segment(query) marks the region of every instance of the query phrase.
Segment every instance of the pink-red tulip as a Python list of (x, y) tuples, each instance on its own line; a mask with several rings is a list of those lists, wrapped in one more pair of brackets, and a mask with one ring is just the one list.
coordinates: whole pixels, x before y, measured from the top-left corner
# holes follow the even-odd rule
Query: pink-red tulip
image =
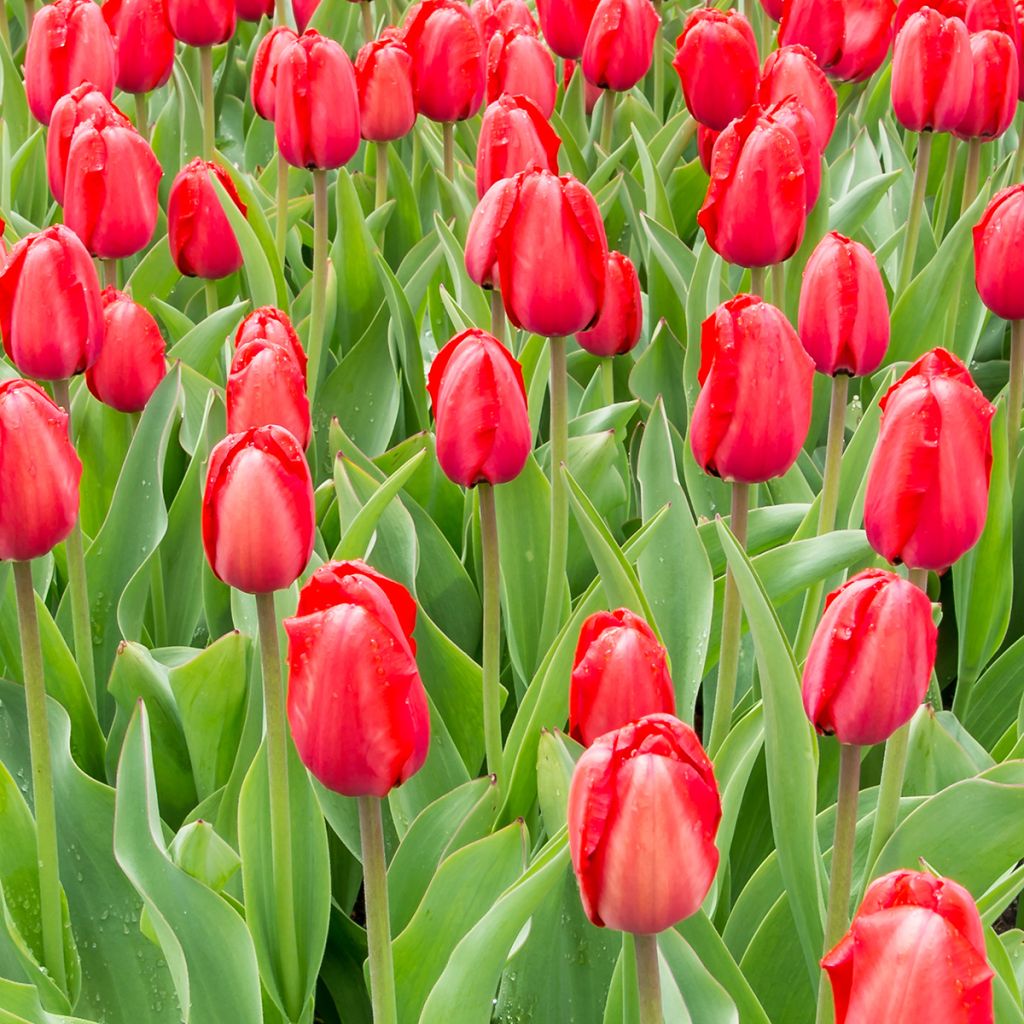
[(558, 173), (558, 151), (562, 141), (538, 108), (527, 97), (504, 95), (486, 108), (481, 125), (477, 151), (476, 172), (477, 194), (480, 199), (496, 181), (511, 177), (528, 168), (535, 166)]
[(276, 75), (278, 63), (282, 54), (298, 37), (294, 29), (286, 25), (273, 27), (263, 38), (255, 54), (250, 81), (250, 93), (254, 109), (260, 118), (270, 121), (274, 121), (276, 94)]
[(828, 69), (831, 76), (842, 81), (863, 81), (871, 77), (885, 62), (892, 39), (892, 24), (896, 8), (895, 0), (844, 0), (844, 31), (841, 57)]
[(275, 0), (235, 0), (235, 6), (237, 18), (245, 21), (258, 22), (264, 17), (273, 18), (275, 4)]
[(1019, 80), (1019, 99), (1024, 100), (1024, 0), (1017, 0), (1015, 7), (1015, 13), (1017, 25), (1018, 52)]
[(841, 59), (843, 45), (845, 14), (845, 0), (783, 0), (782, 14), (778, 39), (780, 46), (799, 45), (806, 47), (813, 54), (819, 67), (827, 71)]
[(650, 68), (661, 21), (651, 0), (599, 0), (586, 38), (581, 64), (586, 79), (601, 88), (619, 92), (627, 91), (640, 82)]
[(116, 52), (116, 84), (118, 89), (131, 93), (145, 93), (160, 87), (168, 81), (173, 67), (175, 40), (170, 28), (165, 0), (104, 0), (101, 10), (105, 21), (114, 41)]
[(790, 45), (773, 51), (764, 63), (759, 90), (759, 101), (765, 108), (792, 95), (810, 112), (818, 149), (823, 153), (831, 138), (837, 121), (837, 99), (835, 90), (824, 73), (815, 62), (813, 53), (804, 46)]
[(227, 430), (234, 435), (250, 428), (275, 424), (288, 430), (304, 449), (308, 446), (312, 431), (309, 401), (306, 392), (305, 373), (287, 349), (263, 338), (243, 344), (236, 349), (230, 368), (226, 384)]
[(582, 348), (596, 356), (605, 357), (623, 354), (633, 349), (639, 341), (642, 325), (643, 314), (639, 279), (635, 266), (629, 258), (621, 253), (611, 251), (607, 260), (603, 303), (598, 321), (591, 329), (577, 334), (577, 341)]
[(305, 32), (316, 11), (320, 4), (320, 0), (292, 0), (293, 11), (296, 19), (296, 26), (299, 33)]
[(489, 46), (490, 40), (496, 32), (508, 32), (514, 30), (521, 30), (536, 36), (538, 32), (538, 27), (533, 15), (524, 0), (475, 0), (470, 6), (470, 11), (479, 30), (484, 46)]
[(698, 123), (696, 134), (698, 154), (703, 170), (710, 176), (711, 171), (713, 150), (718, 138), (721, 133)]
[(554, 63), (550, 51), (531, 29), (512, 29), (493, 33), (487, 51), (487, 103), (493, 103), (505, 94), (527, 97), (539, 108), (544, 118), (550, 118), (555, 106), (557, 92)]
[(307, 357), (290, 319), (286, 313), (274, 307), (267, 306), (258, 308), (244, 318), (237, 329), (234, 342), (236, 350), (249, 342), (257, 340), (266, 340), (285, 349), (293, 358), (305, 375), (307, 366)]
[(168, 19), (175, 38), (188, 45), (199, 47), (218, 45), (225, 42), (233, 35), (236, 24), (235, 0), (167, 0)]
[(377, 142), (388, 142), (404, 137), (413, 129), (417, 115), (412, 83), (412, 59), (405, 45), (393, 30), (389, 30), (379, 39), (367, 43), (358, 52), (355, 64), (355, 73), (359, 100), (361, 136), (365, 139)]
[(1019, 72), (1017, 48), (1010, 36), (1001, 31), (985, 30), (971, 33), (969, 41), (973, 71), (971, 97), (965, 114), (953, 132), (960, 138), (995, 138), (1005, 133), (1012, 123), (1016, 112), (1019, 87)]
[(1024, 320), (1024, 199), (1024, 184), (1018, 184), (1002, 190), (993, 197), (973, 231), (975, 266), (975, 279), (978, 292), (984, 304), (998, 316), (1008, 320)]
[(966, 23), (967, 11), (967, 0), (899, 0), (893, 25), (894, 37), (898, 35), (911, 16), (926, 7), (933, 9), (946, 18), (958, 18)]
[(964, 17), (969, 33), (991, 30), (1005, 33), (1012, 39), (1018, 58), (1018, 71), (1019, 97), (1024, 99), (1024, 2), (1011, 0), (970, 0)]
[(578, 60), (582, 55), (588, 31), (598, 4), (598, 0), (538, 0), (537, 5), (538, 16), (544, 38), (555, 54), (567, 60)]
[(805, 193), (805, 205), (808, 213), (812, 210), (820, 194), (822, 153), (817, 144), (817, 133), (812, 113), (794, 96), (789, 96), (767, 108), (765, 112), (775, 123), (789, 128), (798, 142), (804, 171)]

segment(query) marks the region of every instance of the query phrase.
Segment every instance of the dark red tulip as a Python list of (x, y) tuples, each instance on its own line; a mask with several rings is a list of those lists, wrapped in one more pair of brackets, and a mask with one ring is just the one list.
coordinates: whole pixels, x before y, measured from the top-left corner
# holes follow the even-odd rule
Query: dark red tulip
[(487, 50), (487, 102), (492, 104), (504, 94), (526, 96), (537, 106), (544, 118), (549, 118), (554, 110), (557, 90), (554, 63), (550, 52), (532, 30), (513, 29), (494, 33)]
[(105, 21), (114, 41), (116, 52), (116, 87), (128, 93), (145, 93), (160, 87), (169, 80), (173, 66), (175, 41), (168, 19), (166, 0), (104, 0), (101, 10)]
[(588, 31), (598, 4), (598, 0), (538, 0), (537, 10), (543, 36), (554, 53), (559, 56), (568, 60), (578, 60), (582, 55)]
[(528, 168), (535, 166), (558, 173), (558, 152), (561, 142), (551, 125), (533, 103), (524, 96), (504, 95), (485, 109), (477, 147), (476, 176), (478, 198), (482, 198), (489, 188), (498, 180), (511, 177)]
[(837, 99), (835, 90), (824, 73), (815, 63), (813, 53), (804, 46), (790, 45), (771, 52), (764, 64), (759, 91), (759, 102), (766, 107), (794, 95), (811, 113), (814, 132), (819, 150), (823, 153), (831, 139), (837, 121)]
[(607, 258), (603, 303), (598, 321), (591, 329), (577, 334), (577, 341), (582, 348), (596, 356), (607, 357), (626, 353), (635, 347), (640, 337), (643, 313), (639, 280), (635, 266), (629, 258), (621, 253), (612, 251)]
[(781, 21), (783, 10), (783, 0), (760, 0), (760, 5), (762, 9), (769, 18), (777, 23)]
[(98, 279), (92, 259), (77, 235), (64, 225), (57, 225), (27, 236), (14, 246), (0, 277), (0, 326), (6, 355), (22, 374), (41, 380), (60, 380), (82, 372), (94, 363), (100, 352), (104, 336), (103, 312)]
[(568, 802), (568, 831), (571, 856), (585, 912), (593, 924), (641, 934), (655, 934), (696, 913), (712, 884), (720, 857), (714, 842), (722, 812), (713, 768), (692, 728), (668, 714), (653, 714), (598, 738), (582, 755), (573, 774)]
[(289, 648), (288, 717), (296, 747), (304, 764), (325, 787), (348, 796), (384, 796), (421, 769), (429, 749), (430, 721), (426, 694), (415, 662), (415, 601), (404, 587), (360, 562), (329, 562), (317, 569), (300, 593), (297, 614), (284, 622)]
[(698, 123), (696, 136), (698, 153), (701, 164), (705, 172), (710, 176), (711, 170), (713, 149), (718, 138), (721, 133)]
[(789, 96), (767, 108), (764, 113), (776, 123), (788, 127), (796, 138), (799, 146), (804, 174), (807, 213), (811, 211), (816, 203), (820, 192), (821, 178), (821, 160), (822, 152), (817, 144), (817, 133), (812, 113), (794, 96)]
[(646, 621), (626, 609), (593, 613), (583, 622), (577, 643), (570, 684), (569, 732), (572, 738), (589, 747), (599, 737), (650, 714), (675, 715), (675, 698), (665, 650)]
[(235, 0), (235, 6), (237, 18), (245, 21), (258, 22), (263, 18), (273, 18), (275, 4), (275, 0)]
[(959, 138), (993, 138), (1003, 134), (1011, 125), (1016, 112), (1019, 87), (1018, 52), (1012, 39), (1002, 31), (984, 30), (970, 34), (969, 41), (973, 71), (971, 97), (966, 113), (954, 131)]
[(588, 31), (581, 62), (584, 74), (589, 81), (602, 88), (620, 92), (628, 91), (643, 79), (651, 65), (661, 20), (650, 0), (600, 0)]
[(365, 44), (358, 53), (355, 64), (355, 71), (360, 111), (360, 128), (362, 137), (370, 141), (387, 142), (402, 138), (412, 130), (417, 116), (412, 84), (412, 58), (404, 44), (393, 32), (387, 31), (381, 38)]
[(305, 375), (307, 366), (307, 357), (299, 338), (287, 314), (274, 307), (267, 306), (258, 308), (244, 318), (237, 329), (235, 337), (235, 346), (236, 350), (251, 341), (266, 340), (285, 349), (292, 357)]
[(235, 0), (166, 0), (170, 25), (175, 38), (184, 43), (198, 47), (218, 45), (227, 41), (234, 33), (236, 22)]
[(286, 25), (273, 27), (263, 38), (255, 54), (250, 81), (250, 93), (254, 109), (260, 118), (270, 121), (274, 120), (276, 92), (276, 75), (278, 63), (282, 54), (298, 37), (294, 29)]
[(830, 76), (842, 81), (863, 81), (869, 78), (880, 68), (887, 58), (892, 38), (892, 24), (896, 8), (895, 0), (844, 0), (844, 32), (841, 56), (829, 69)]
[(316, 11), (319, 6), (320, 0), (292, 0), (292, 5), (296, 20), (296, 26), (299, 33), (305, 32)]
[(250, 428), (275, 424), (288, 430), (304, 449), (308, 446), (312, 432), (309, 401), (306, 392), (305, 373), (286, 348), (264, 339), (246, 342), (236, 350), (230, 367), (226, 386), (227, 430), (234, 435)]
[(978, 292), (984, 304), (998, 316), (1008, 320), (1024, 320), (1024, 216), (1024, 184), (1018, 184), (1002, 190), (993, 197), (973, 231), (975, 266), (975, 279)]
[(871, 546), (891, 563), (943, 572), (978, 542), (986, 520), (992, 457), (991, 420), (995, 411), (957, 357), (939, 347), (921, 357), (883, 397), (881, 427), (868, 476), (864, 515), (866, 534)]
[(741, 295), (722, 304), (702, 325), (699, 382), (701, 388), (690, 426), (690, 445), (698, 465), (708, 473), (732, 482), (757, 483), (782, 475), (792, 466), (805, 440), (811, 420), (813, 364), (783, 313), (754, 295)]
[(780, 46), (799, 45), (806, 47), (813, 54), (819, 67), (827, 71), (841, 59), (844, 36), (845, 0), (784, 0), (778, 40)]
[(509, 32), (515, 30), (520, 30), (537, 36), (538, 27), (533, 15), (524, 0), (475, 0), (469, 7), (476, 23), (485, 47), (489, 46), (490, 40), (496, 32)]

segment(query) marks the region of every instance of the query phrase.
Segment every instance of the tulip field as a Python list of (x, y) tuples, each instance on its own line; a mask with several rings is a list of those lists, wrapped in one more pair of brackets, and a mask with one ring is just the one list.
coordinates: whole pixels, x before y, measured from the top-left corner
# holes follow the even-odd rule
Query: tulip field
[(1024, 265), (1024, 0), (726, 0), (695, 6), (657, 0), (9, 0), (0, 12), (0, 1024), (1024, 1024)]

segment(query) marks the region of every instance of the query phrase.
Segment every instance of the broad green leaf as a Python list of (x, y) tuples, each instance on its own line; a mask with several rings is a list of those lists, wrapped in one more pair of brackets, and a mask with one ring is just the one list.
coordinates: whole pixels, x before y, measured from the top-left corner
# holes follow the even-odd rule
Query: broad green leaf
[[(239, 210), (215, 174), (210, 173), (208, 177), (213, 186), (222, 209), (231, 225), (243, 257), (242, 270), (245, 277), (249, 296), (253, 307), (273, 306), (284, 299), (279, 293), (267, 252), (246, 216)], [(248, 206), (255, 211), (258, 207), (258, 202), (252, 202), (253, 196), (250, 189)]]

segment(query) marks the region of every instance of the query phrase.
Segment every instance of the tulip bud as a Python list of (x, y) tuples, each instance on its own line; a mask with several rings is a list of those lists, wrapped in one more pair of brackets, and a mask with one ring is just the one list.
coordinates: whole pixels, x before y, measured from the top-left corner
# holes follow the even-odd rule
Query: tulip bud
[(228, 173), (216, 163), (196, 158), (180, 170), (171, 187), (167, 210), (169, 247), (176, 266), (183, 275), (212, 279), (226, 277), (242, 266), (242, 255), (237, 240), (210, 179), (212, 172), (244, 216), (247, 212)]
[(273, 27), (263, 38), (257, 49), (254, 59), (250, 82), (250, 93), (254, 109), (259, 117), (265, 120), (273, 121), (275, 112), (276, 83), (277, 67), (282, 54), (298, 37), (294, 29), (286, 25)]
[(765, 266), (787, 260), (799, 248), (805, 230), (807, 193), (803, 156), (799, 142), (790, 128), (776, 121), (759, 106), (753, 105), (747, 113), (723, 130), (713, 149), (711, 175), (706, 199), (696, 218), (713, 250), (729, 262), (748, 267)]
[(857, 82), (870, 78), (885, 62), (892, 39), (892, 22), (896, 7), (893, 0), (844, 0), (844, 31), (841, 56), (829, 69), (830, 76), (842, 81)]
[(493, 290), (499, 283), (497, 240), (507, 221), (519, 190), (519, 175), (509, 178), (499, 178), (480, 200), (471, 218), (467, 234), (465, 253), (465, 261), (468, 277), (483, 288)]
[(698, 123), (697, 128), (697, 146), (699, 159), (706, 174), (710, 175), (711, 171), (713, 150), (716, 142), (721, 133)]
[(966, 23), (967, 0), (899, 0), (893, 26), (894, 36), (898, 36), (904, 26), (911, 16), (926, 7), (933, 9), (946, 18), (958, 18)]
[(292, 434), (304, 450), (308, 446), (312, 432), (309, 401), (306, 392), (305, 374), (287, 349), (264, 339), (246, 342), (236, 350), (228, 375), (226, 390), (228, 432), (234, 434), (253, 428), (273, 424), (284, 428)]
[(459, 0), (422, 0), (408, 9), (405, 21), (404, 40), (413, 60), (413, 86), (418, 111), (435, 122), (453, 122), (471, 118), (479, 110), (485, 91), (486, 65), (483, 43), (480, 33), (467, 5)]
[(971, 98), (966, 112), (953, 133), (960, 138), (993, 138), (1003, 134), (1011, 125), (1016, 111), (1019, 82), (1018, 53), (1012, 39), (1002, 31), (984, 30), (970, 34), (969, 42), (973, 71)]
[(1018, 52), (1019, 85), (1018, 99), (1024, 100), (1024, 0), (1017, 0), (1015, 7), (1015, 13), (1017, 26)]
[(104, 334), (102, 302), (97, 274), (92, 260), (76, 234), (64, 225), (56, 225), (25, 237), (13, 247), (7, 264), (0, 275), (0, 329), (6, 354), (22, 374), (41, 380), (61, 380), (82, 372), (94, 363), (100, 352)]
[(558, 152), (561, 141), (550, 124), (532, 102), (524, 96), (504, 95), (487, 107), (483, 116), (477, 149), (476, 176), (478, 198), (482, 198), (496, 181), (509, 177), (534, 166), (558, 173)]
[(88, 122), (76, 128), (68, 155), (64, 199), (65, 224), (76, 233), (94, 256), (105, 259), (118, 259), (133, 255), (147, 246), (152, 238), (158, 214), (158, 188), (163, 171), (150, 145), (131, 125)]
[(883, 742), (910, 720), (926, 695), (936, 652), (937, 634), (928, 597), (917, 586), (889, 571), (870, 569), (857, 574), (827, 597), (823, 616), (812, 641), (803, 671), (802, 692), (805, 712), (819, 733), (833, 735), (842, 744), (870, 745)]
[(185, 44), (198, 47), (218, 45), (227, 41), (234, 34), (236, 22), (235, 0), (166, 0), (170, 26), (175, 37)]
[(817, 201), (820, 192), (821, 178), (821, 151), (817, 145), (817, 136), (812, 113), (794, 96), (790, 96), (766, 109), (765, 114), (778, 124), (788, 127), (792, 132), (798, 143), (804, 172), (806, 209), (808, 213), (812, 210)]
[(1020, 0), (1015, 5), (1014, 0), (970, 0), (963, 18), (970, 34), (988, 30), (1003, 32), (1009, 36), (1014, 45), (1014, 49), (1017, 54), (1019, 97), (1024, 99), (1024, 3)]
[(884, 283), (875, 259), (865, 246), (836, 232), (826, 234), (812, 253), (803, 273), (798, 319), (798, 332), (804, 347), (814, 361), (817, 371), (834, 377), (840, 373), (863, 376), (873, 373), (880, 365), (888, 346), (890, 334), (889, 310)]
[[(582, 76), (583, 80), (585, 109), (588, 116), (592, 114), (598, 100), (602, 94), (601, 89)], [(563, 59), (563, 88), (567, 91), (578, 63), (573, 60)]]
[(568, 826), (570, 852), (585, 912), (592, 923), (638, 934), (655, 934), (696, 913), (710, 888), (720, 859), (714, 841), (722, 814), (713, 768), (692, 728), (668, 714), (652, 714), (600, 737), (583, 753), (575, 769), (569, 791)]
[(760, 0), (760, 5), (762, 9), (769, 18), (777, 23), (781, 21), (783, 10), (783, 0)]
[(164, 85), (170, 77), (173, 66), (175, 40), (170, 28), (165, 0), (104, 0), (101, 10), (109, 31), (113, 38), (116, 52), (117, 88), (128, 93), (146, 93)]
[(813, 364), (783, 313), (754, 295), (740, 295), (724, 303), (701, 324), (701, 362), (698, 379), (701, 389), (692, 417), (689, 436), (694, 457), (704, 471), (730, 481), (758, 483), (784, 474), (795, 462), (809, 429), (812, 402)]
[(427, 384), (436, 421), (438, 460), (446, 476), (461, 486), (472, 487), (481, 482), (492, 484), (506, 483), (519, 475), (532, 449), (532, 434), (527, 411), (527, 398), (520, 364), (491, 334), (476, 328), (459, 333), (441, 349), (431, 366)]
[(354, 68), (347, 55), (338, 43), (312, 30), (308, 30), (281, 52), (276, 69), (275, 133), (281, 156), (295, 167), (330, 169), (341, 167), (356, 153), (360, 143), (359, 104)]
[(498, 32), (510, 32), (517, 30), (536, 36), (538, 32), (538, 27), (528, 6), (523, 0), (475, 0), (470, 6), (470, 11), (478, 28), (484, 47), (488, 47), (493, 36)]
[(104, 341), (99, 358), (86, 372), (86, 383), (91, 393), (101, 402), (119, 411), (128, 413), (141, 412), (166, 373), (165, 343), (155, 320), (148, 310), (133, 301), (124, 293), (111, 287), (102, 292), (104, 330)]
[(626, 353), (635, 347), (640, 337), (643, 314), (639, 279), (635, 267), (630, 259), (622, 253), (611, 251), (607, 259), (603, 302), (598, 322), (589, 330), (577, 334), (577, 341), (582, 348), (596, 356), (609, 357)]
[(364, 139), (380, 142), (388, 142), (404, 137), (412, 130), (417, 117), (412, 85), (412, 58), (404, 44), (397, 36), (386, 32), (382, 38), (367, 43), (360, 50), (355, 61), (355, 72), (359, 101), (361, 134)]
[(305, 377), (307, 366), (307, 357), (299, 338), (287, 314), (273, 307), (267, 306), (257, 308), (243, 319), (236, 332), (235, 339), (236, 350), (249, 342), (257, 340), (266, 340), (285, 349), (292, 357)]
[(846, 0), (784, 0), (778, 38), (779, 46), (798, 45), (806, 47), (813, 55), (818, 66), (824, 70), (828, 70), (841, 59), (844, 34), (844, 7)]
[(813, 53), (804, 46), (790, 45), (772, 52), (765, 61), (759, 91), (759, 101), (765, 108), (793, 95), (810, 111), (818, 149), (823, 153), (833, 134), (837, 119), (837, 99), (835, 91), (825, 74), (815, 63)]
[(969, 893), (956, 882), (924, 872), (900, 870), (872, 882), (847, 934), (821, 961), (832, 985), (836, 1024), (856, 1024), (863, 1021), (898, 1021), (902, 1024), (993, 1024), (993, 971), (987, 962), (984, 931), (980, 915)]
[(304, 33), (317, 10), (319, 6), (320, 0), (292, 0), (292, 5), (296, 20), (296, 26), (299, 33)]
[(544, 118), (550, 118), (555, 106), (557, 92), (554, 63), (550, 52), (532, 30), (514, 29), (493, 34), (487, 51), (487, 102), (493, 103), (504, 95), (525, 96), (537, 106)]
[(315, 526), (314, 498), (310, 472), (301, 448), (292, 434), (280, 426), (267, 425), (228, 435), (211, 451), (202, 508), (202, 530), (205, 553), (215, 575), (228, 585), (249, 593), (267, 593), (289, 587), (303, 573), (312, 552)]
[(417, 610), (413, 598), (402, 585), (381, 575), (360, 561), (330, 562), (317, 569), (301, 591), (296, 615), (284, 621), (289, 650), (288, 718), (298, 753), (304, 764), (325, 787), (348, 796), (386, 796), (391, 789), (406, 781), (422, 767), (429, 749), (430, 720), (426, 694), (416, 665), (413, 632)]
[(43, 124), (48, 124), (55, 104), (59, 99), (84, 82), (89, 82), (109, 100), (112, 95), (115, 77), (116, 57), (113, 40), (98, 6), (90, 0), (55, 0), (43, 6), (33, 20), (25, 55), (24, 75), (28, 104), (33, 116)]
[(921, 357), (883, 397), (881, 427), (867, 481), (864, 516), (867, 538), (872, 547), (891, 563), (943, 572), (978, 541), (986, 520), (992, 457), (991, 420), (995, 411), (958, 358), (940, 347)]
[(263, 18), (273, 18), (275, 6), (275, 0), (235, 0), (235, 8), (237, 19), (257, 23)]
[(959, 125), (970, 105), (973, 76), (970, 45), (966, 27), (959, 18), (945, 18), (932, 8), (924, 8), (909, 18), (897, 36), (893, 54), (891, 96), (896, 119), (910, 131), (951, 131)]
[(650, 69), (661, 20), (650, 0), (600, 0), (588, 31), (581, 63), (585, 77), (597, 86), (619, 92), (627, 91), (640, 82)]
[(570, 685), (569, 731), (572, 738), (589, 747), (597, 738), (650, 714), (675, 715), (675, 698), (665, 650), (648, 624), (626, 608), (614, 612), (602, 611), (590, 615), (582, 625), (576, 648)]
[(582, 55), (588, 31), (598, 5), (598, 0), (537, 0), (537, 11), (543, 35), (549, 46), (555, 54), (568, 60), (578, 60)]
[(997, 316), (1007, 320), (1024, 320), (1024, 251), (1021, 246), (1024, 239), (1024, 184), (1018, 184), (1002, 190), (993, 197), (973, 231), (976, 287), (983, 302)]

